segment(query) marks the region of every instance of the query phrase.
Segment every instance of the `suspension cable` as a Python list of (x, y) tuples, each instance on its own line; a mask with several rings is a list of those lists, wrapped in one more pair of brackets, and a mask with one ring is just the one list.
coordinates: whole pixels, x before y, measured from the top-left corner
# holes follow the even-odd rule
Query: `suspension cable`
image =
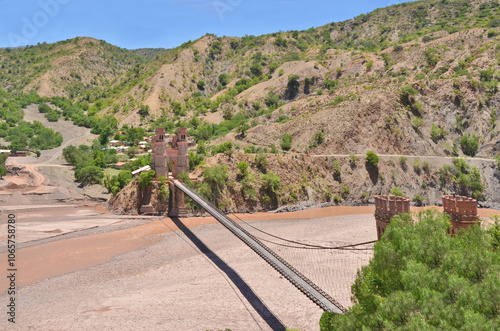
[[(304, 246), (306, 247), (295, 246), (278, 243), (273, 241), (255, 236), (260, 240), (280, 246), (284, 247), (300, 249), (321, 250), (347, 250), (356, 251), (373, 250), (370, 248), (355, 248), (353, 247), (366, 245), (375, 243), (377, 240), (354, 244), (339, 246), (328, 246), (311, 244), (299, 241), (289, 239), (274, 235), (256, 227), (245, 221), (233, 212), (229, 211), (230, 212), (225, 213), (224, 212), (225, 216), (232, 215), (236, 218), (243, 223), (260, 232), (276, 239), (293, 244), (298, 245)], [(169, 155), (172, 162), (177, 168), (177, 164), (174, 158)], [(211, 196), (215, 202), (216, 198), (212, 191)], [(169, 154), (167, 148), (167, 155)], [(189, 156), (188, 161), (189, 163)]]

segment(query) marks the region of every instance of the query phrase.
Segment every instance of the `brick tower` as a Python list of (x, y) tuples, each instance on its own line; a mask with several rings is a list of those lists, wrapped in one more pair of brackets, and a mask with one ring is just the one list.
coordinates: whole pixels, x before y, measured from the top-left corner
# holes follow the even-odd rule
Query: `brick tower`
[(374, 197), (376, 210), (375, 215), (377, 231), (378, 240), (380, 240), (385, 231), (386, 228), (392, 218), (399, 214), (404, 213), (410, 213), (410, 200), (408, 199), (391, 195), (387, 196), (382, 196), (378, 195)]
[(451, 217), (451, 221), (452, 227), (450, 231), (452, 235), (458, 232), (460, 229), (470, 227), (477, 223), (481, 224), (478, 217), (477, 208), (477, 200), (470, 198), (462, 196), (457, 196), (447, 195), (442, 197), (443, 207), (445, 212)]
[(165, 137), (165, 128), (156, 128), (156, 135), (153, 139), (152, 148), (152, 158), (151, 167), (155, 172), (156, 178), (163, 176), (168, 176), (168, 166), (167, 147), (167, 143)]
[[(155, 172), (156, 178), (163, 176), (169, 177), (169, 167), (171, 164), (172, 170), (172, 178), (177, 179), (182, 172), (189, 173), (189, 160), (188, 151), (187, 128), (180, 127), (177, 135), (172, 135), (168, 142), (165, 135), (165, 128), (157, 128), (155, 136), (152, 143), (152, 158), (151, 167)], [(173, 185), (171, 181), (169, 186), (170, 190), (168, 214), (171, 217), (185, 217), (187, 213), (185, 206), (185, 200), (184, 193)]]

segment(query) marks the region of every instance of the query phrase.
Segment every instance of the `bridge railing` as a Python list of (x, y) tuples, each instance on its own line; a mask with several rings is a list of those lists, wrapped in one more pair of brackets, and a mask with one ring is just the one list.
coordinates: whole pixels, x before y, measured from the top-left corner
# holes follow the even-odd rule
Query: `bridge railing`
[(310, 299), (324, 310), (329, 312), (338, 313), (343, 313), (348, 310), (326, 293), (282, 258), (234, 221), (225, 215), (217, 208), (210, 203), (193, 190), (177, 180), (174, 180), (175, 186), (186, 194), (215, 218), (274, 268)]

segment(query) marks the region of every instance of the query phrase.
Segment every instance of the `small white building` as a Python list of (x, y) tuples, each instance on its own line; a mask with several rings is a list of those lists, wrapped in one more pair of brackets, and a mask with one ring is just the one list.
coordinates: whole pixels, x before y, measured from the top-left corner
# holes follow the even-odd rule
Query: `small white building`
[(147, 172), (152, 169), (151, 168), (148, 164), (148, 166), (143, 167), (136, 170), (132, 172), (132, 175), (135, 177), (139, 176), (140, 174), (144, 172)]

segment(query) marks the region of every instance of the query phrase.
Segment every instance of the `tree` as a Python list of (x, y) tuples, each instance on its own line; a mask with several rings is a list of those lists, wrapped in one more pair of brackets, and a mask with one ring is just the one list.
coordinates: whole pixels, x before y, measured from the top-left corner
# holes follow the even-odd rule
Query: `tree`
[(239, 133), (241, 137), (245, 137), (246, 133), (250, 128), (250, 125), (246, 123), (241, 123), (238, 127), (238, 133)]
[(268, 159), (267, 159), (266, 155), (262, 154), (258, 154), (256, 157), (256, 159), (255, 163), (258, 169), (259, 168), (262, 172), (266, 172), (267, 171), (267, 167), (269, 163)]
[(381, 240), (375, 244), (374, 256), (369, 265), (362, 267), (351, 289), (355, 305), (345, 314), (324, 313), (320, 322), (321, 330), (429, 330), (433, 329), (496, 330), (500, 329), (500, 276), (500, 254), (494, 249), (499, 240), (494, 235), (496, 229), (485, 231), (477, 225), (461, 231), (452, 237), (447, 233), (450, 225), (448, 215), (429, 210), (419, 214), (414, 223), (407, 213), (393, 218)]
[(246, 177), (247, 176), (249, 172), (248, 170), (249, 164), (247, 162), (243, 161), (240, 161), (237, 166), (240, 171), (240, 173), (242, 177)]
[(285, 93), (288, 99), (294, 99), (297, 94), (299, 90), (300, 85), (299, 81), (300, 77), (296, 74), (291, 74), (288, 76), (288, 80), (287, 89)]
[(263, 68), (261, 64), (257, 62), (253, 64), (252, 64), (250, 68), (250, 70), (254, 76), (258, 77), (262, 75), (262, 72)]
[(151, 171), (141, 173), (139, 176), (138, 182), (139, 186), (140, 189), (144, 190), (151, 187), (153, 184), (153, 179), (155, 175), (155, 171), (153, 170), (149, 170)]
[(102, 168), (101, 168), (97, 166), (90, 165), (76, 170), (75, 175), (76, 180), (80, 182), (84, 185), (99, 184), (104, 176)]
[(398, 197), (405, 197), (405, 195), (402, 190), (401, 188), (397, 187), (392, 187), (390, 190), (390, 194), (391, 194)]
[(319, 146), (323, 143), (324, 143), (325, 138), (325, 135), (323, 131), (317, 131), (313, 137), (313, 139), (311, 140), (309, 148), (313, 149)]
[(287, 133), (286, 133), (282, 136), (281, 141), (281, 146), (282, 150), (287, 151), (291, 149), (292, 142), (293, 140), (293, 136)]
[(129, 148), (126, 152), (127, 156), (130, 158), (132, 158), (139, 153), (139, 148), (135, 146), (133, 146)]
[(264, 181), (263, 186), (267, 192), (275, 194), (278, 192), (281, 185), (281, 182), (280, 177), (276, 174), (272, 172), (269, 172), (261, 176), (261, 178)]
[(52, 108), (45, 103), (40, 103), (38, 107), (38, 111), (41, 113), (48, 113), (53, 110), (52, 109)]
[(6, 175), (7, 175), (7, 169), (5, 165), (5, 163), (8, 157), (8, 154), (6, 153), (0, 153), (0, 178), (1, 178)]
[(101, 132), (99, 136), (99, 141), (102, 146), (107, 146), (109, 139), (113, 134), (113, 133), (112, 129), (108, 126), (106, 126)]
[(139, 114), (141, 117), (145, 117), (149, 115), (150, 111), (150, 107), (151, 106), (142, 104), (140, 107)]
[(226, 86), (228, 83), (229, 85), (230, 80), (229, 75), (225, 73), (220, 75), (219, 74), (218, 79), (221, 85)]
[(225, 185), (228, 178), (229, 178), (229, 174), (227, 166), (221, 166), (208, 167), (203, 171), (203, 176), (205, 180), (212, 188), (216, 190), (216, 192), (220, 192)]
[(462, 150), (464, 154), (472, 157), (476, 155), (479, 145), (479, 138), (473, 133), (467, 133), (460, 138), (460, 145)]
[(368, 151), (366, 154), (366, 161), (369, 165), (374, 166), (378, 166), (379, 158), (379, 156), (372, 151)]

